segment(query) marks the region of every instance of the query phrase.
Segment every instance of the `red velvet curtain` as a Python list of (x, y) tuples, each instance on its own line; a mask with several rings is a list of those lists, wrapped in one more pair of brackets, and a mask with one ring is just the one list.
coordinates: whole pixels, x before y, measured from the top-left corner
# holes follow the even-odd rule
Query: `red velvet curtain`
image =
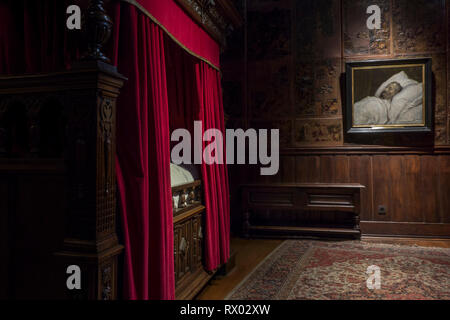
[[(216, 163), (209, 165), (203, 161), (202, 166), (202, 172), (206, 211), (205, 263), (208, 270), (213, 270), (227, 261), (230, 255), (230, 205), (228, 179), (227, 169), (226, 164), (218, 164)], [(200, 116), (203, 123), (203, 130), (214, 129), (219, 129), (223, 135), (223, 146), (219, 145), (217, 140), (211, 141), (221, 148), (225, 148), (225, 131), (223, 105), (220, 76), (219, 72), (211, 67), (203, 61), (199, 61), (196, 66), (196, 81), (199, 100)], [(224, 162), (226, 158), (224, 150), (222, 155)]]
[(174, 267), (172, 205), (170, 179), (170, 146), (167, 83), (165, 65), (164, 35), (162, 30), (134, 7), (127, 4), (116, 4), (114, 12), (115, 29), (114, 38), (115, 49), (114, 60), (119, 70), (129, 78), (121, 93), (118, 103), (117, 126), (117, 169), (125, 250), (125, 270), (124, 293), (126, 299), (174, 299)]
[[(221, 82), (219, 72), (206, 63), (191, 56), (174, 43), (169, 38), (166, 44), (169, 98), (170, 118), (171, 129), (184, 128), (189, 130), (193, 134), (193, 121), (201, 121), (204, 131), (211, 129), (219, 129), (225, 136), (224, 116), (222, 102)], [(201, 166), (202, 180), (204, 190), (206, 211), (205, 242), (205, 267), (209, 270), (214, 270), (228, 260), (230, 252), (229, 244), (230, 240), (229, 195), (227, 169), (226, 164), (216, 164), (208, 165), (204, 162)]]
[(194, 120), (200, 120), (200, 113), (195, 78), (195, 67), (199, 60), (185, 52), (183, 49), (168, 37), (166, 39), (166, 64), (168, 85), (170, 128), (172, 132), (177, 129), (181, 128), (186, 129), (193, 135), (194, 133), (193, 128)]

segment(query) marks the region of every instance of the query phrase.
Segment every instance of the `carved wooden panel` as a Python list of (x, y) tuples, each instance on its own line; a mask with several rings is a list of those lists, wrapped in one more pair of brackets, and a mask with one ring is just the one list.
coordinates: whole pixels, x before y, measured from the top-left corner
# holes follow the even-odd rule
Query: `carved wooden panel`
[[(285, 56), (291, 54), (291, 14), (290, 10), (285, 9), (282, 4), (278, 4), (272, 8), (255, 11), (252, 10), (247, 12), (247, 32), (248, 54), (249, 58), (253, 60), (269, 59)], [(287, 1), (280, 1), (282, 2), (287, 3)]]
[[(73, 96), (67, 101), (66, 108), (68, 116), (67, 132), (69, 137), (66, 148), (67, 160), (68, 166), (72, 168), (69, 173), (70, 198), (71, 205), (68, 209), (70, 213), (68, 215), (68, 223), (74, 226), (69, 232), (71, 237), (89, 239), (95, 238), (96, 228), (96, 216), (91, 214), (92, 204), (96, 202), (96, 193), (95, 184), (91, 183), (90, 174), (95, 174), (95, 170), (97, 165), (97, 161), (91, 163), (89, 158), (95, 150), (97, 139), (97, 126), (96, 119), (97, 99), (96, 90), (82, 90), (74, 92)], [(92, 97), (91, 101), (85, 97)]]
[(179, 226), (174, 225), (174, 262), (175, 268), (174, 266), (175, 278), (175, 283), (179, 281), (180, 277), (180, 272), (179, 268), (180, 264), (180, 256), (179, 252), (181, 229)]
[[(362, 0), (358, 1), (350, 0), (343, 0), (343, 43), (345, 56), (376, 55), (389, 55), (391, 52), (391, 4), (391, 0)], [(377, 30), (368, 30), (366, 23), (369, 16), (365, 13), (369, 5), (378, 5), (381, 10), (381, 29)]]
[(291, 71), (289, 67), (289, 59), (283, 59), (279, 60), (273, 61), (256, 62), (249, 65), (249, 105), (252, 118), (261, 118), (268, 119), (288, 117), (292, 115), (292, 106), (290, 92), (290, 75)]
[(447, 118), (444, 116), (436, 116), (435, 121), (435, 141), (436, 145), (445, 145), (447, 141)]
[(303, 117), (316, 115), (317, 113), (315, 102), (316, 98), (314, 93), (315, 83), (315, 71), (314, 64), (313, 60), (306, 61), (300, 60), (296, 60), (295, 66), (294, 87), (295, 114)]
[(294, 1), (294, 26), (295, 51), (296, 59), (301, 59), (315, 57), (321, 58), (325, 57), (340, 58), (341, 54), (341, 5), (339, 1), (317, 0), (304, 0), (300, 1)]
[(180, 278), (187, 274), (191, 271), (192, 265), (191, 259), (192, 259), (191, 255), (192, 247), (191, 249), (192, 241), (192, 223), (190, 219), (180, 225), (180, 241), (178, 249), (179, 255), (179, 274)]
[(223, 105), (225, 113), (229, 116), (238, 118), (243, 116), (243, 97), (244, 95), (242, 83), (239, 81), (222, 81), (223, 93)]
[(295, 145), (299, 146), (306, 145), (325, 145), (340, 144), (342, 141), (342, 119), (309, 119), (307, 120), (298, 120), (295, 122), (294, 137), (294, 141)]
[(65, 136), (64, 103), (64, 95), (60, 94), (48, 94), (44, 95), (28, 94), (20, 95), (4, 95), (0, 97), (0, 157), (53, 158), (61, 158), (63, 154), (63, 148)]
[(309, 60), (307, 59), (297, 59), (295, 67), (294, 92), (295, 102), (295, 113), (297, 117), (318, 116), (335, 116), (341, 114), (340, 83), (339, 84), (341, 64), (340, 59)]
[(226, 43), (226, 37), (229, 31), (241, 26), (242, 20), (240, 13), (233, 4), (241, 5), (240, 9), (242, 10), (243, 1), (239, 1), (219, 0), (215, 1), (203, 0), (176, 0), (181, 7), (190, 15), (192, 19), (202, 27), (217, 41), (224, 47)]
[[(116, 192), (115, 183), (115, 101), (124, 80), (112, 66), (95, 62), (76, 66), (70, 71), (44, 75), (0, 78), (0, 171), (16, 173), (15, 189), (14, 194), (6, 195), (14, 204), (14, 223), (11, 228), (14, 232), (16, 266), (36, 265), (32, 273), (26, 270), (17, 269), (11, 276), (13, 287), (21, 288), (11, 295), (17, 297), (57, 297), (62, 298), (72, 296), (64, 285), (64, 274), (60, 271), (73, 264), (80, 265), (84, 273), (82, 291), (74, 295), (75, 298), (100, 299), (113, 299), (117, 297), (115, 284), (117, 257), (123, 247), (118, 244), (115, 226)], [(100, 267), (109, 260), (110, 267)]]
[(205, 208), (201, 205), (197, 205), (181, 215), (174, 216), (174, 262), (176, 297), (178, 299), (192, 299), (202, 288), (211, 277), (203, 268), (204, 225), (203, 221)]
[(432, 56), (434, 80), (435, 89), (434, 87), (435, 95), (435, 116), (437, 117), (444, 116), (445, 118), (447, 111), (447, 75), (447, 58), (446, 54), (434, 54)]
[(101, 265), (99, 269), (100, 277), (100, 282), (99, 280), (100, 286), (100, 295), (99, 300), (112, 300), (113, 298), (113, 292), (115, 284), (114, 281), (114, 275), (115, 269), (114, 271), (115, 266), (111, 261), (107, 261)]
[(260, 120), (255, 120), (250, 123), (250, 127), (256, 130), (263, 129), (267, 129), (269, 134), (271, 129), (278, 129), (279, 131), (280, 143), (280, 147), (287, 147), (291, 146), (292, 140), (291, 141), (292, 131), (292, 120), (264, 120), (258, 121)]
[(448, 118), (447, 132), (448, 140), (447, 145), (450, 145), (450, 113), (449, 111)]
[(202, 218), (203, 219), (202, 215), (197, 215), (192, 221), (192, 242), (193, 240), (192, 247), (192, 256), (193, 260), (192, 261), (194, 269), (198, 268), (202, 266), (203, 252), (203, 244), (204, 234)]
[[(448, 112), (447, 116), (448, 120), (447, 131), (447, 145), (450, 145), (450, 74), (450, 56), (447, 52), (447, 68), (446, 72), (447, 76), (447, 112)], [(447, 51), (450, 49), (450, 42), (449, 44), (450, 38), (450, 4), (447, 0)]]
[(250, 191), (249, 196), (249, 200), (248, 198), (249, 203), (256, 205), (261, 205), (263, 206), (267, 204), (292, 207), (294, 204), (294, 199), (295, 197), (293, 192), (282, 191), (278, 192), (272, 192), (265, 190)]
[(201, 180), (195, 180), (194, 182), (182, 185), (172, 187), (172, 201), (173, 213), (174, 217), (178, 216), (196, 207), (202, 203), (202, 196)]
[(394, 0), (392, 13), (393, 19), (393, 30), (394, 48), (396, 53), (431, 52), (439, 52), (446, 51), (446, 19), (445, 8), (446, 10), (445, 0), (418, 0), (414, 1), (402, 0)]
[(115, 155), (116, 153), (114, 140), (116, 140), (115, 133), (115, 109), (116, 98), (107, 95), (103, 92), (99, 92), (97, 97), (98, 101), (97, 128), (97, 169), (98, 173), (97, 180), (97, 233), (103, 235), (109, 234), (115, 231), (116, 207), (116, 186), (115, 163)]
[(448, 86), (447, 81), (447, 72), (448, 68), (447, 61), (447, 56), (444, 54), (432, 54), (433, 64), (434, 85), (434, 89), (435, 95), (434, 94), (435, 122), (435, 141), (436, 145), (445, 145), (447, 142), (447, 134), (448, 130), (447, 125), (447, 103), (448, 99), (446, 87)]

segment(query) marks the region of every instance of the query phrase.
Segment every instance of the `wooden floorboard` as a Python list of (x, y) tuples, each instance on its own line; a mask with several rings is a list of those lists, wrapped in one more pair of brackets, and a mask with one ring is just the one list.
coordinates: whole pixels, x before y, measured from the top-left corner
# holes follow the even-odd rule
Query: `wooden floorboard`
[[(282, 240), (250, 239), (232, 238), (231, 243), (232, 249), (237, 252), (236, 261), (236, 267), (228, 275), (214, 278), (202, 291), (196, 298), (198, 300), (222, 300), (251, 272), (275, 249), (284, 241)], [(382, 237), (363, 237), (363, 241), (369, 242), (406, 245), (413, 245), (427, 247), (435, 247), (450, 248), (450, 240), (442, 239), (404, 238)]]

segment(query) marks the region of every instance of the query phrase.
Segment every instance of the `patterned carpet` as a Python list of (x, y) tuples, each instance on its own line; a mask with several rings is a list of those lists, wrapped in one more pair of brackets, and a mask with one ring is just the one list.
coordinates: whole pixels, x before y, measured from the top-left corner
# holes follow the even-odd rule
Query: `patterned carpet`
[[(428, 248), (368, 243), (356, 241), (342, 242), (329, 242), (290, 240), (285, 242), (276, 249), (239, 285), (228, 295), (227, 299), (232, 300), (381, 300), (450, 300), (450, 249)], [(367, 272), (368, 267), (374, 265), (379, 267), (381, 288), (369, 290), (367, 284), (369, 276)]]

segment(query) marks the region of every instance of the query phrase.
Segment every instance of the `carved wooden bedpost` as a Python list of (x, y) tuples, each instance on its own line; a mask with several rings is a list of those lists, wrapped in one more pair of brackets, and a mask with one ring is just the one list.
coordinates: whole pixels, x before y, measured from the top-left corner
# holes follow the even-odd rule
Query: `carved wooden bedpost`
[(110, 35), (112, 24), (103, 7), (103, 0), (92, 0), (83, 26), (88, 38), (88, 51), (81, 62), (77, 63), (70, 72), (73, 86), (67, 101), (67, 144), (66, 159), (69, 183), (67, 228), (63, 251), (57, 253), (66, 269), (69, 265), (78, 265), (81, 269), (81, 290), (67, 290), (68, 295), (76, 299), (108, 300), (117, 298), (118, 266), (118, 256), (123, 250), (123, 246), (119, 244), (116, 232), (116, 209), (117, 205), (116, 192), (115, 158), (116, 148), (116, 100), (125, 78), (117, 73), (116, 67), (106, 63), (110, 60), (100, 51)]

